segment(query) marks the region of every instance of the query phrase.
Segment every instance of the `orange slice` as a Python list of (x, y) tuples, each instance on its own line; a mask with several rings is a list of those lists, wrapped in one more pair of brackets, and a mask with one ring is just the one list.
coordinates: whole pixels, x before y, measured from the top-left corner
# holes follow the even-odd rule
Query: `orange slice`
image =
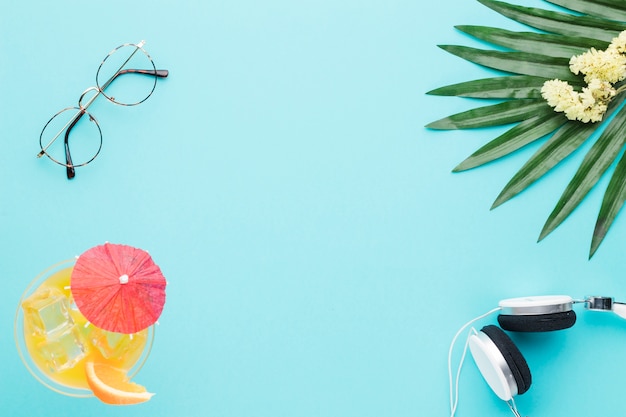
[(116, 368), (106, 364), (91, 362), (86, 362), (86, 378), (89, 386), (96, 397), (106, 404), (121, 405), (138, 404), (149, 400), (155, 394), (147, 392), (145, 387), (130, 381), (124, 370)]

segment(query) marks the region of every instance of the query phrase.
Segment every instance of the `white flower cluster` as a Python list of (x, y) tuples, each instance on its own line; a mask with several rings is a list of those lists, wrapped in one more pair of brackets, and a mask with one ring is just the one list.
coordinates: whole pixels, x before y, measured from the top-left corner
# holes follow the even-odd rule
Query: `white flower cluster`
[(574, 91), (573, 87), (566, 82), (559, 80), (550, 80), (545, 82), (541, 90), (543, 98), (547, 100), (548, 104), (557, 112), (564, 112), (566, 117), (571, 120), (578, 120), (585, 123), (601, 121), (607, 109), (609, 100), (617, 93), (611, 83), (594, 78), (590, 82), (587, 87), (584, 87), (581, 92)]
[(578, 120), (586, 123), (601, 121), (611, 99), (619, 92), (612, 85), (626, 78), (626, 31), (622, 31), (610, 44), (606, 50), (597, 50), (593, 48), (581, 55), (573, 56), (570, 60), (570, 71), (575, 74), (583, 74), (587, 87), (582, 88), (580, 92), (575, 91), (572, 86), (565, 82), (557, 79), (546, 81), (541, 90), (542, 97), (558, 112), (564, 112), (566, 117), (571, 120)]

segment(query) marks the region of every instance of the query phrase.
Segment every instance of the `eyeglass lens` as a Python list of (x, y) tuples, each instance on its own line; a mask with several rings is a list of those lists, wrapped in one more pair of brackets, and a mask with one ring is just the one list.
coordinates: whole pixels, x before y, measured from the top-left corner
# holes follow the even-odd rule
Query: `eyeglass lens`
[(157, 74), (154, 63), (146, 52), (135, 45), (122, 45), (109, 54), (103, 61), (96, 74), (96, 83), (101, 92), (110, 100), (118, 104), (127, 106), (139, 104), (146, 100), (156, 88)]
[[(81, 115), (81, 109), (77, 107), (71, 107), (63, 110), (56, 114), (45, 126), (40, 137), (40, 143), (42, 147), (51, 142), (50, 146), (46, 149), (46, 153), (50, 159), (59, 164), (64, 165), (70, 165), (76, 167), (85, 165), (90, 162), (96, 157), (100, 150), (102, 142), (101, 131), (96, 121), (88, 113)], [(71, 148), (70, 161), (67, 161), (68, 155), (66, 147), (70, 146), (71, 141)], [(58, 132), (62, 132), (61, 136), (53, 141)], [(71, 131), (71, 140), (70, 140), (68, 132)], [(66, 143), (66, 134), (68, 135)]]

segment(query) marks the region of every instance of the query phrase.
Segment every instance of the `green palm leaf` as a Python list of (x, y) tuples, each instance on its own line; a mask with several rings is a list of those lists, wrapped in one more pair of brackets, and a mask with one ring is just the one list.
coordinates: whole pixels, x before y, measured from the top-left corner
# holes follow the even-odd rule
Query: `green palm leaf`
[(595, 130), (595, 125), (583, 124), (569, 121), (558, 130), (526, 163), (505, 186), (492, 205), (492, 209), (502, 204), (515, 196), (527, 188), (582, 145)]
[(626, 142), (626, 111), (618, 113), (606, 128), (587, 154), (578, 170), (564, 192), (542, 229), (539, 240), (543, 239), (564, 221), (579, 204), (613, 162)]
[(426, 127), (433, 129), (463, 129), (493, 126), (519, 122), (540, 113), (554, 115), (554, 113), (544, 100), (540, 99), (530, 99), (528, 100), (515, 100), (507, 101), (493, 105), (477, 108), (452, 115), (429, 124)]
[(556, 78), (567, 81), (579, 82), (581, 78), (576, 76), (569, 71), (569, 59), (563, 58), (556, 58), (539, 54), (520, 52), (509, 52), (486, 50), (463, 46), (449, 45), (440, 45), (439, 47), (451, 53), (469, 61), (498, 70), (519, 74), (551, 78)]
[(626, 155), (623, 155), (621, 159), (617, 165), (613, 175), (605, 193), (600, 211), (594, 230), (590, 251), (590, 258), (595, 253), (608, 231), (616, 216), (623, 206), (626, 199)]
[[(626, 24), (619, 22), (591, 16), (580, 16), (530, 7), (524, 7), (494, 0), (478, 0), (479, 2), (501, 14), (516, 21), (538, 29), (567, 36), (586, 37), (610, 42), (616, 34), (626, 29)], [(563, 2), (569, 4), (569, 0)]]
[(626, 20), (626, 3), (622, 0), (598, 0), (546, 0), (552, 3), (567, 8), (571, 10), (590, 15), (613, 20)]
[(589, 48), (604, 49), (608, 46), (608, 42), (586, 38), (570, 36), (567, 37), (553, 34), (543, 34), (531, 32), (517, 32), (496, 28), (482, 26), (462, 25), (457, 25), (456, 28), (465, 33), (474, 37), (490, 43), (512, 49), (516, 51), (533, 53), (540, 49), (543, 55), (565, 58), (569, 60), (572, 56), (586, 52)]
[(539, 139), (552, 132), (565, 123), (567, 119), (562, 114), (557, 114), (550, 109), (549, 113), (538, 115), (521, 122), (503, 134), (482, 147), (452, 170), (458, 172), (474, 168), (507, 155)]
[[(494, 201), (492, 208), (497, 207), (525, 190), (548, 172), (557, 167), (586, 142), (594, 140), (575, 174), (548, 217), (539, 237), (540, 241), (555, 230), (579, 205), (626, 148), (626, 109), (618, 111), (625, 98), (622, 94), (611, 102), (602, 122), (590, 124), (567, 120), (563, 114), (554, 112), (541, 96), (541, 90), (546, 79), (562, 79), (578, 89), (586, 85), (581, 76), (573, 75), (569, 69), (569, 59), (592, 48), (602, 50), (622, 31), (626, 30), (626, 0), (545, 0), (572, 11), (572, 13), (510, 4), (497, 0), (477, 0), (505, 17), (540, 31), (515, 31), (485, 26), (459, 25), (455, 27), (475, 39), (497, 46), (499, 50), (477, 48), (458, 45), (439, 45), (442, 49), (467, 61), (503, 72), (504, 75), (452, 84), (426, 92), (434, 96), (455, 96), (500, 101), (445, 117), (427, 125), (430, 129), (463, 129), (512, 124), (503, 134), (491, 140), (455, 167), (452, 171), (462, 171), (481, 166), (515, 152), (533, 142), (546, 139), (544, 143), (513, 176)], [(596, 222), (590, 250), (591, 259), (626, 202), (626, 156), (622, 156), (612, 173)]]
[[(559, 129), (552, 136), (524, 165), (505, 186), (492, 205), (492, 209), (502, 204), (515, 196), (527, 188), (537, 180), (548, 172), (572, 153), (578, 149), (596, 130), (597, 126), (593, 124), (586, 124), (569, 121)], [(611, 102), (605, 117), (610, 117), (614, 110), (620, 105), (624, 98)]]
[(489, 99), (539, 98), (541, 98), (541, 94), (540, 90), (547, 78), (521, 75), (510, 76), (497, 77), (464, 82), (435, 89), (426, 93), (430, 95), (449, 96), (458, 96)]

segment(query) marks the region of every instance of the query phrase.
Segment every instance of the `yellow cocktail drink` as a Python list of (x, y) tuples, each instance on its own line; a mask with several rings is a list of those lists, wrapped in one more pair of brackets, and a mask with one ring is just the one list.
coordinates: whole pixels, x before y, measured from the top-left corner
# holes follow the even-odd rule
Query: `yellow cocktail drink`
[(70, 289), (70, 278), (73, 267), (71, 266), (54, 272), (41, 283), (21, 304), (23, 315), (23, 332), (25, 348), (32, 361), (45, 376), (56, 383), (71, 388), (89, 390), (85, 372), (86, 364), (91, 362), (108, 364), (114, 367), (128, 371), (139, 361), (150, 339), (149, 328), (134, 334), (124, 334), (105, 331), (89, 323), (76, 307), (73, 301)]

